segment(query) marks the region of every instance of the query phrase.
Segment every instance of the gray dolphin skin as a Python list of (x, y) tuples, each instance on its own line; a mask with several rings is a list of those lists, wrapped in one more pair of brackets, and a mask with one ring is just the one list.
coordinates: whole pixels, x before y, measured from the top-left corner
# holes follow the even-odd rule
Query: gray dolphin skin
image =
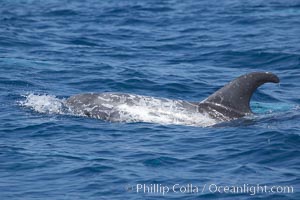
[[(268, 82), (279, 83), (279, 78), (271, 72), (253, 72), (240, 76), (224, 86), (207, 98), (199, 103), (178, 100), (174, 100), (163, 98), (157, 98), (146, 96), (122, 93), (98, 93), (78, 94), (67, 99), (66, 104), (69, 109), (76, 113), (90, 117), (113, 122), (120, 121), (125, 121), (123, 116), (129, 111), (120, 108), (130, 108), (134, 107), (140, 109), (136, 112), (143, 112), (143, 108), (147, 109), (153, 115), (160, 115), (159, 109), (156, 107), (166, 107), (167, 104), (169, 109), (174, 109), (174, 115), (178, 112), (183, 112), (191, 114), (203, 114), (219, 122), (228, 121), (246, 116), (252, 114), (250, 106), (250, 100), (252, 95), (257, 88), (263, 84)], [(151, 110), (152, 107), (157, 109)]]

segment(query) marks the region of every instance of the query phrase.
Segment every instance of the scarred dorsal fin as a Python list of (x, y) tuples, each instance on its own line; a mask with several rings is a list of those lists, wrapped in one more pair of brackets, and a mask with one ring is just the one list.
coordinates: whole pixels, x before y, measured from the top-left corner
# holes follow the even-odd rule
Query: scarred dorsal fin
[(252, 113), (249, 103), (252, 95), (257, 88), (263, 84), (268, 82), (279, 83), (279, 78), (275, 74), (268, 72), (254, 72), (247, 74), (243, 75), (230, 82), (203, 101), (201, 103), (209, 104), (226, 108), (230, 109), (242, 115), (246, 115), (247, 114)]

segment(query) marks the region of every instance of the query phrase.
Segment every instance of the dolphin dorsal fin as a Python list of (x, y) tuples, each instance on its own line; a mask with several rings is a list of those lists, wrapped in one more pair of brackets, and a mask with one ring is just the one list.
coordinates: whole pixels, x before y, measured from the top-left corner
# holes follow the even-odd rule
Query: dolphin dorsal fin
[(252, 72), (254, 73), (249, 73), (241, 76), (237, 78), (230, 82), (201, 102), (202, 103), (206, 103), (224, 107), (228, 108), (242, 114), (247, 114), (252, 112), (250, 108), (250, 100), (252, 95), (257, 88), (263, 84), (268, 82), (279, 83), (279, 78), (275, 74), (268, 72)]

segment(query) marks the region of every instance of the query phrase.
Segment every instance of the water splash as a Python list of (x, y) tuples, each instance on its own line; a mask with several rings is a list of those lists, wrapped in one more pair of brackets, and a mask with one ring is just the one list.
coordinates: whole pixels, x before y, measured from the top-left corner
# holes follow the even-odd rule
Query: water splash
[(40, 113), (57, 114), (67, 114), (66, 111), (66, 109), (64, 105), (65, 100), (64, 99), (60, 99), (55, 96), (51, 95), (44, 94), (39, 94), (30, 93), (22, 96), (26, 98), (25, 99), (21, 101), (19, 101), (19, 104), (22, 106), (27, 107), (35, 111)]

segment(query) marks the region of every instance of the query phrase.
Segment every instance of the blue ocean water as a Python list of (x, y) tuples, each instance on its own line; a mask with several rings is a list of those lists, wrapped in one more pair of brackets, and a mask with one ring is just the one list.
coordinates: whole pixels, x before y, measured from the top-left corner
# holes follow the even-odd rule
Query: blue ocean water
[[(87, 0), (75, 1), (2, 0), (0, 4), (0, 125), (0, 199), (219, 199), (300, 199), (300, 123), (300, 78), (300, 4), (298, 0), (274, 1), (255, 0), (243, 1), (232, 0), (224, 1), (209, 0), (203, 1), (156, 0), (148, 1)], [(60, 102), (74, 94), (92, 92), (122, 92), (196, 102), (202, 100), (232, 79), (242, 74), (253, 71), (270, 71), (278, 75), (282, 81), (279, 85), (267, 84), (257, 90), (252, 100), (252, 108), (257, 114), (250, 118), (204, 127), (147, 123), (112, 123), (60, 113)], [(215, 191), (215, 186), (245, 186), (251, 189), (239, 193)], [(176, 190), (163, 194), (150, 189), (156, 185), (167, 188), (176, 185)], [(257, 185), (280, 188), (278, 192), (252, 190)], [(200, 191), (180, 191), (179, 187), (188, 188), (189, 184), (198, 187)], [(292, 187), (294, 192), (281, 191), (286, 186)], [(144, 184), (149, 190), (136, 190)]]

